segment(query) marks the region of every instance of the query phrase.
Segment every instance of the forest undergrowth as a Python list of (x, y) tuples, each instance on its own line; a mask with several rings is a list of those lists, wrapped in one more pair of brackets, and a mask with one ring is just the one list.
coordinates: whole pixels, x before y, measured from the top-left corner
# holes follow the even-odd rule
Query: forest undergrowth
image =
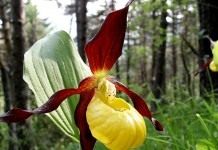
[[(164, 132), (160, 133), (155, 130), (149, 121), (145, 119), (147, 126), (147, 132), (148, 136), (143, 145), (136, 150), (147, 150), (145, 149), (154, 150), (218, 150), (218, 107), (216, 103), (216, 99), (214, 95), (207, 96), (207, 100), (201, 97), (197, 96), (190, 96), (185, 90), (178, 89), (175, 93), (170, 96), (165, 96), (165, 103), (158, 103), (158, 108), (155, 114), (156, 118), (161, 121), (165, 128)], [(57, 128), (47, 117), (40, 116), (36, 116), (29, 120), (33, 124), (31, 132), (29, 138), (33, 141), (32, 145), (34, 150), (44, 150), (48, 149), (53, 150), (75, 150), (80, 149), (78, 143), (72, 143), (71, 139), (70, 139), (63, 134)], [(7, 149), (8, 138), (7, 133), (7, 124), (0, 124), (0, 150), (4, 150)], [(97, 143), (95, 147), (96, 150), (102, 150), (107, 149), (99, 143)]]

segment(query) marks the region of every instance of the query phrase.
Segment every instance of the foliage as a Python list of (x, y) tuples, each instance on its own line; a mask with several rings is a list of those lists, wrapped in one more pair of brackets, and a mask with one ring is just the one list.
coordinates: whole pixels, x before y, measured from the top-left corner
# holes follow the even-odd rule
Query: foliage
[[(214, 116), (217, 112), (217, 105), (214, 105), (214, 101), (212, 95), (209, 102), (206, 102), (202, 99), (198, 97), (191, 97), (188, 95), (181, 95), (175, 100), (171, 101), (166, 105), (161, 105), (158, 110), (160, 110), (159, 115), (163, 121), (165, 125), (165, 132), (161, 135), (151, 131), (151, 135), (149, 136), (147, 141), (143, 148), (148, 148), (152, 147), (154, 149), (160, 149), (161, 147), (165, 147), (165, 149), (173, 149), (177, 150), (188, 149), (193, 149), (212, 145), (211, 147), (217, 148), (217, 132), (218, 124), (217, 126), (218, 120)], [(178, 95), (181, 91), (177, 93)]]
[(25, 33), (27, 37), (28, 41), (27, 42), (28, 47), (32, 46), (37, 40), (38, 39), (42, 38), (50, 29), (48, 29), (49, 24), (47, 23), (46, 19), (43, 20), (39, 18), (39, 13), (36, 6), (32, 4), (31, 0), (28, 0), (26, 4), (25, 3), (25, 8), (26, 20), (24, 28), (25, 28)]
[[(158, 111), (154, 114), (164, 124), (165, 130), (162, 134), (154, 131), (150, 123), (146, 120), (149, 135), (143, 146), (137, 150), (151, 149), (149, 150), (163, 149), (184, 150), (188, 149), (205, 150), (214, 150), (218, 149), (218, 107), (215, 101), (214, 95), (209, 95), (207, 100), (198, 96), (199, 92), (199, 79), (192, 74), (197, 68), (197, 64), (198, 56), (195, 55), (187, 44), (181, 37), (182, 34), (188, 42), (196, 49), (198, 46), (198, 35), (197, 6), (195, 1), (183, 0), (169, 0), (167, 9), (168, 15), (167, 19), (169, 24), (167, 32), (168, 37), (167, 41), (166, 62), (167, 60), (166, 71), (167, 89), (165, 94), (163, 103), (158, 101)], [(120, 59), (120, 74), (122, 82), (126, 82), (126, 65), (127, 55), (131, 55), (130, 66), (130, 70), (129, 74), (131, 78), (129, 86), (147, 99), (149, 103), (156, 101), (150, 91), (150, 82), (152, 79), (151, 71), (152, 69), (151, 65), (154, 52), (158, 51), (157, 47), (163, 39), (159, 38), (160, 31), (159, 27), (160, 19), (160, 0), (153, 1), (151, 0), (141, 0), (135, 2), (130, 12), (128, 25), (130, 38), (129, 47), (127, 47), (127, 39), (126, 37), (123, 53), (127, 54)], [(64, 150), (80, 150), (79, 144), (73, 142), (66, 136), (56, 129), (52, 122), (43, 116), (42, 117), (36, 116), (31, 120), (32, 128), (31, 138), (35, 139), (33, 145), (35, 150), (55, 149)], [(48, 27), (45, 22), (37, 19), (38, 13), (35, 6), (28, 3), (26, 8), (27, 20), (25, 27), (26, 34), (29, 40), (33, 38), (38, 39), (45, 31), (44, 27)], [(95, 17), (91, 16), (88, 20), (89, 27), (88, 34), (95, 33), (105, 15), (103, 11), (99, 11)], [(7, 149), (8, 135), (8, 129), (6, 125), (0, 124), (0, 150)], [(177, 69), (178, 71), (176, 76), (172, 76), (172, 69), (171, 64), (173, 64), (171, 47), (174, 43), (176, 47), (177, 57)], [(100, 143), (96, 143), (95, 150), (103, 150), (106, 148)], [(176, 27), (175, 35), (173, 35), (172, 30), (173, 19), (175, 19)], [(182, 55), (183, 54), (187, 67), (183, 64)], [(141, 75), (146, 77), (146, 81), (142, 82)], [(3, 110), (2, 99), (0, 99), (0, 104), (1, 110)], [(32, 38), (34, 32), (38, 35)], [(147, 71), (142, 73), (142, 67)], [(29, 41), (29, 46), (33, 41)], [(174, 81), (176, 81), (176, 85), (174, 87)], [(112, 73), (116, 74), (115, 69)], [(37, 28), (33, 28), (36, 24)]]
[[(62, 89), (67, 88), (77, 87), (79, 81), (90, 74), (88, 69), (79, 56), (74, 44), (67, 33), (63, 31), (60, 31), (53, 34), (49, 35), (42, 39), (38, 41), (25, 53), (24, 64), (24, 80), (28, 83), (29, 87), (33, 92), (36, 97), (36, 102), (39, 107), (46, 102), (53, 93), (57, 91)], [(77, 102), (78, 102), (78, 97), (72, 97), (67, 101), (63, 102), (57, 110), (50, 113), (48, 115), (57, 126), (66, 134), (76, 141), (78, 141), (78, 130), (75, 125), (73, 117)]]
[[(212, 95), (211, 96), (210, 101), (205, 102), (202, 98), (196, 97), (190, 97), (184, 90), (182, 92), (181, 90), (177, 92), (178, 97), (174, 100), (173, 97), (166, 97), (170, 100), (164, 105), (159, 105), (158, 111), (155, 116), (164, 124), (165, 130), (164, 132), (160, 134), (154, 130), (151, 124), (148, 120), (145, 120), (147, 125), (149, 134), (143, 146), (137, 149), (139, 150), (151, 149), (149, 150), (161, 149), (172, 150), (185, 150), (189, 149), (204, 150), (214, 150), (218, 148), (218, 106), (214, 103), (214, 99)], [(35, 141), (34, 146), (35, 144), (34, 150), (44, 150), (48, 148), (50, 149), (69, 150), (67, 149), (79, 150), (79, 144), (71, 143), (71, 140), (64, 135), (59, 132), (49, 119), (48, 121), (44, 116), (41, 117), (37, 116), (32, 119), (33, 127), (33, 136)], [(3, 133), (7, 133), (7, 127), (2, 125), (0, 127), (1, 134), (0, 137), (4, 146), (7, 140), (7, 136)], [(102, 144), (97, 143), (95, 147), (96, 150), (106, 150)], [(1, 144), (0, 150), (4, 149)], [(185, 93), (187, 94), (179, 94), (181, 93)]]

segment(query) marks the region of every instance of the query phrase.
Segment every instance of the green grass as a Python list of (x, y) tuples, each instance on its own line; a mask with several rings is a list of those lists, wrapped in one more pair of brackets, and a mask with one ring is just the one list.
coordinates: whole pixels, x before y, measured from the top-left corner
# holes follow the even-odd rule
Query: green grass
[[(213, 96), (207, 101), (201, 98), (197, 97), (191, 97), (186, 94), (180, 92), (177, 97), (173, 99), (169, 97), (165, 97), (166, 101), (164, 104), (159, 104), (158, 111), (155, 116), (164, 126), (164, 132), (157, 132), (153, 127), (149, 121), (145, 119), (147, 125), (148, 131), (148, 136), (143, 145), (136, 150), (218, 150), (218, 106), (215, 102)], [(37, 150), (51, 149), (68, 150), (74, 150), (79, 149), (79, 145), (75, 143), (71, 143), (69, 138), (59, 132), (59, 130), (44, 116), (36, 117), (32, 119), (33, 127), (33, 132), (32, 136), (34, 140), (34, 149)], [(0, 124), (0, 139), (1, 143), (0, 150), (2, 150), (6, 147), (7, 141), (7, 126)], [(105, 150), (104, 146), (98, 143), (95, 149), (98, 150)]]
[(163, 105), (159, 108), (159, 113), (157, 117), (164, 124), (165, 130), (162, 134), (155, 131), (149, 123), (148, 131), (149, 135), (144, 145), (140, 148), (141, 150), (148, 149), (153, 150), (157, 149), (181, 150), (190, 150), (194, 149), (201, 150), (214, 150), (218, 149), (218, 108), (213, 99), (210, 99), (207, 103), (204, 99), (187, 97), (186, 99), (178, 99), (167, 104)]

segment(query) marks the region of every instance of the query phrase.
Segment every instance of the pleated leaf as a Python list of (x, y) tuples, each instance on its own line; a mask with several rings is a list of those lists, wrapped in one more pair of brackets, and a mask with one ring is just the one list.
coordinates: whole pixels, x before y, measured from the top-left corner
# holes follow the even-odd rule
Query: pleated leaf
[[(68, 34), (63, 31), (58, 31), (60, 32), (53, 33), (38, 41), (25, 53), (24, 64), (24, 79), (27, 83), (30, 88), (33, 92), (35, 96), (37, 106), (39, 106), (46, 102), (51, 95), (57, 91), (66, 88), (78, 87), (79, 81), (80, 81), (91, 74), (90, 70), (82, 60), (77, 50), (75, 45)], [(79, 131), (75, 124), (74, 119), (74, 112), (80, 96), (72, 96), (61, 104), (57, 110), (51, 113), (47, 114), (50, 119), (67, 135), (76, 141), (79, 141)]]

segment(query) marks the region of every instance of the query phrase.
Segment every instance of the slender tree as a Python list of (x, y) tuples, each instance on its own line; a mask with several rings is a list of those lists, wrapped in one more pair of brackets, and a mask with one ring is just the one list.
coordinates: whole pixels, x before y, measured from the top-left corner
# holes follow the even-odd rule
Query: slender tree
[[(15, 107), (26, 109), (27, 109), (27, 100), (26, 85), (24, 81), (23, 80), (23, 61), (25, 49), (25, 40), (23, 28), (24, 18), (24, 7), (23, 0), (12, 0), (10, 1), (11, 7), (11, 13), (12, 19), (11, 17), (12, 23), (11, 25), (12, 29), (12, 41), (11, 62), (11, 73), (14, 86), (14, 92), (12, 93), (14, 98), (13, 105)], [(18, 142), (18, 149), (22, 149), (22, 150), (26, 149), (30, 149), (30, 142), (27, 142), (28, 137), (27, 139), (28, 124), (25, 120), (23, 122), (16, 124), (16, 130), (17, 138), (19, 139), (23, 139)]]
[[(116, 77), (119, 81), (120, 79), (120, 69), (119, 60), (118, 60), (115, 65)], [(115, 1), (113, 0), (111, 0), (109, 6), (110, 11), (114, 11), (115, 9)]]
[[(154, 77), (153, 86), (152, 90), (155, 97), (155, 98), (160, 99), (165, 90), (165, 57), (166, 47), (166, 43), (167, 33), (166, 35), (167, 26), (168, 24), (166, 19), (167, 15), (166, 0), (163, 0), (161, 1), (162, 7), (160, 19), (160, 39), (161, 41), (156, 52), (156, 56), (155, 60), (156, 62), (154, 70)], [(155, 109), (154, 107), (153, 109)]]
[(177, 56), (176, 41), (176, 32), (177, 28), (176, 23), (177, 25), (177, 20), (176, 18), (177, 14), (173, 8), (172, 10), (172, 23), (171, 27), (172, 31), (171, 29), (172, 35), (172, 44), (171, 42), (172, 46), (171, 44), (172, 54), (172, 63), (171, 61), (172, 70), (173, 84), (174, 90), (176, 89), (177, 85), (175, 84), (177, 84), (176, 80), (177, 82), (176, 76), (177, 78)]
[(84, 47), (86, 42), (86, 38), (87, 22), (87, 15), (86, 17), (87, 10), (86, 5), (87, 7), (87, 0), (76, 0), (75, 3), (76, 20), (77, 28), (77, 40), (78, 48), (80, 55), (85, 62), (86, 62), (85, 52), (84, 51)]
[[(212, 38), (210, 39), (217, 40), (218, 40), (218, 21), (217, 17), (218, 11), (218, 1), (208, 0), (198, 0), (199, 19), (200, 23), (200, 31), (205, 33), (203, 34), (206, 35), (207, 35)], [(209, 92), (213, 92), (218, 93), (218, 73), (212, 72), (209, 70), (205, 70), (200, 73), (200, 91), (201, 95), (205, 95), (205, 93)], [(200, 38), (199, 41), (199, 46), (200, 58), (199, 62), (201, 66), (204, 62), (205, 55), (206, 56), (212, 57), (212, 51), (211, 53), (210, 43), (208, 39), (204, 38)]]
[[(8, 7), (7, 1), (4, 0), (0, 0), (0, 19), (2, 22), (2, 33), (4, 41), (4, 47), (1, 47), (1, 55), (0, 59), (1, 75), (2, 87), (4, 95), (5, 112), (6, 112), (11, 109), (12, 105), (12, 102), (14, 99), (13, 95), (14, 97), (13, 91), (14, 93), (12, 77), (10, 73), (10, 65), (11, 59), (10, 55), (12, 50), (10, 36), (9, 23), (9, 19), (6, 14)], [(13, 124), (8, 124), (9, 130), (8, 129), (9, 136), (8, 149), (11, 150), (15, 150), (18, 148), (16, 142), (16, 126)]]
[[(154, 75), (156, 63), (156, 50), (157, 52), (156, 48), (157, 50), (156, 45), (157, 45), (156, 42), (157, 41), (156, 36), (157, 31), (156, 30), (156, 24), (155, 24), (157, 19), (157, 15), (156, 12), (157, 12), (156, 8), (152, 10), (152, 16), (151, 14), (152, 22), (152, 43), (151, 47), (152, 51), (152, 55), (151, 66), (150, 71), (151, 69), (150, 79), (151, 89), (153, 89)], [(151, 2), (153, 3), (156, 1)]]
[(127, 35), (126, 33), (127, 37), (127, 43), (126, 58), (126, 82), (128, 86), (130, 83), (130, 65), (131, 59), (130, 44), (130, 30), (128, 26), (127, 31)]
[[(184, 41), (181, 41), (180, 46), (180, 52), (181, 50), (180, 54), (183, 67), (182, 71), (183, 69), (182, 75), (183, 73), (182, 80), (182, 84), (184, 84), (187, 88), (188, 91), (190, 95), (192, 95), (191, 82), (191, 75), (188, 65), (188, 63), (185, 51)], [(185, 35), (187, 32), (184, 32)]]
[[(147, 40), (147, 35), (146, 37), (147, 32), (147, 28), (148, 30), (147, 26), (148, 26), (147, 22), (145, 18), (147, 17), (147, 13), (144, 9), (140, 9), (139, 12), (140, 13), (142, 18), (140, 19), (139, 28), (140, 28), (139, 33), (140, 38), (141, 36), (140, 41), (140, 45), (142, 45), (143, 49), (142, 54), (140, 60), (140, 66), (141, 70), (140, 75), (140, 82), (143, 86), (144, 84), (147, 80), (147, 59), (148, 61), (147, 56), (147, 43), (148, 45)], [(138, 3), (139, 6), (145, 7), (145, 4), (147, 5), (147, 3), (145, 3), (143, 6), (143, 2), (140, 1), (142, 0), (139, 0)]]

